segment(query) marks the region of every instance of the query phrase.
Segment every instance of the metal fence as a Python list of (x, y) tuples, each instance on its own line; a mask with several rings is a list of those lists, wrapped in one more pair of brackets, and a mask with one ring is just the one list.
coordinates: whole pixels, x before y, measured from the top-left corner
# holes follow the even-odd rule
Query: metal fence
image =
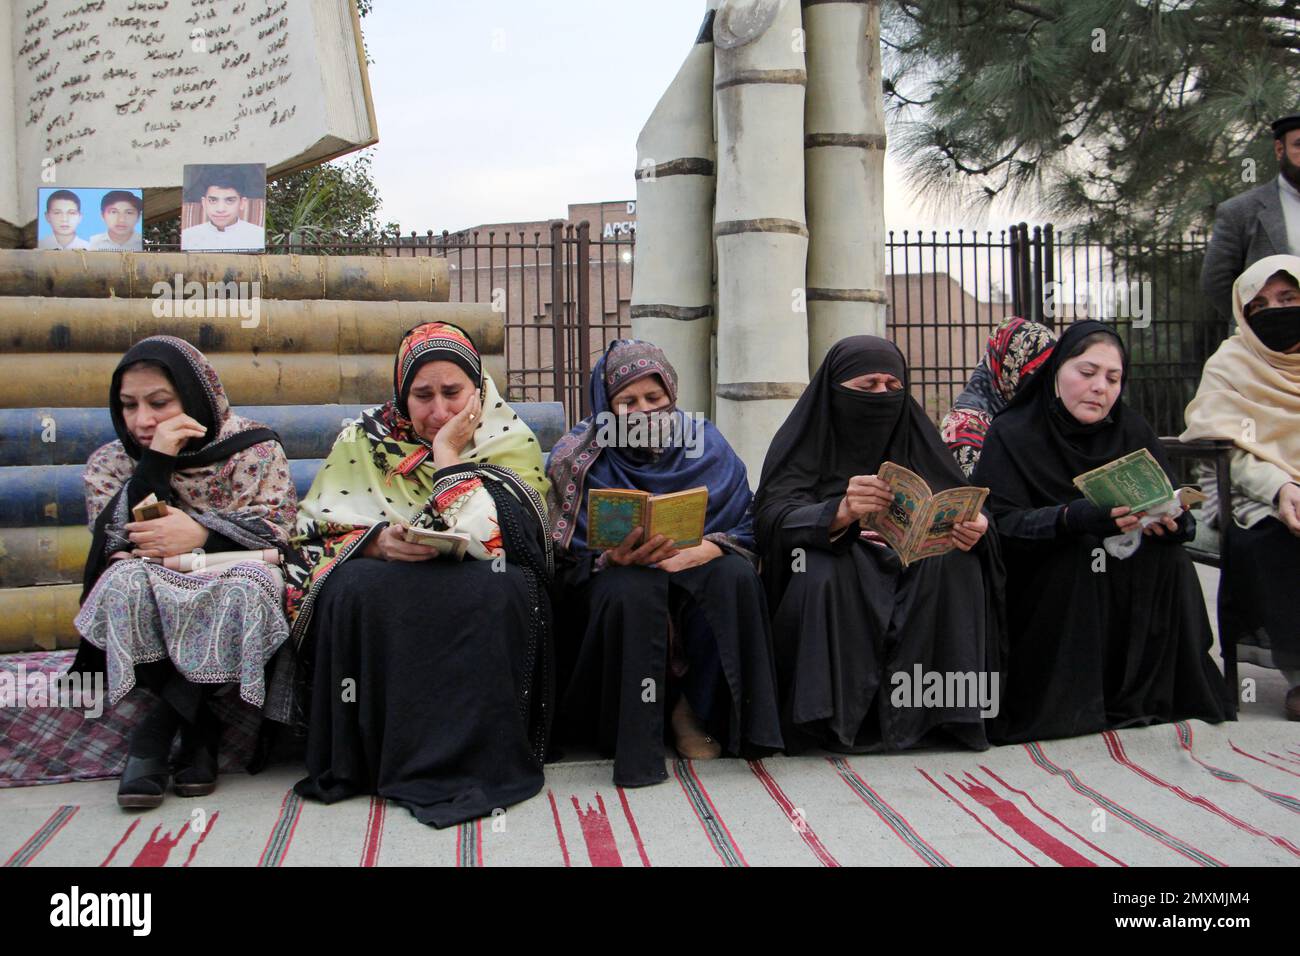
[[(945, 414), (984, 352), (989, 334), (1006, 316), (1019, 315), (1056, 328), (1089, 314), (1113, 323), (1131, 351), (1129, 401), (1164, 435), (1182, 431), (1182, 410), (1194, 393), (1203, 364), (1230, 329), (1199, 292), (1198, 279), (1206, 242), (1203, 237), (1145, 248), (1110, 245), (1021, 223), (1002, 231), (888, 232), (886, 242), (887, 333), (908, 358), (914, 395), (936, 422)], [(310, 243), (270, 251), (310, 254), (357, 254), (442, 257), (448, 259), (452, 301), (491, 303), (502, 315), (506, 331), (507, 397), (515, 401), (561, 400), (570, 423), (590, 412), (586, 385), (592, 364), (612, 339), (629, 335), (635, 236), (592, 237), (587, 223), (553, 222), (526, 227), (388, 236), (377, 242)]]

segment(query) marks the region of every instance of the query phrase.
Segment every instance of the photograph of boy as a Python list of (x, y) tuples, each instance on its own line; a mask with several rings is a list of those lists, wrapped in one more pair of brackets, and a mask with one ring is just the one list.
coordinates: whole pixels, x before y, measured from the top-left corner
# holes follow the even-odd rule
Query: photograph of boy
[(186, 165), (184, 172), (184, 202), (182, 217), (181, 247), (183, 251), (263, 251), (265, 247), (264, 222), (265, 164), (205, 165)]
[[(38, 240), (38, 249), (75, 249), (86, 250), (90, 248), (89, 243), (77, 235), (77, 230), (82, 218), (81, 201), (73, 191), (66, 189), (48, 191), (44, 198), (44, 218), (51, 231)], [(41, 193), (47, 192), (42, 188)]]
[(141, 222), (143, 211), (143, 202), (137, 191), (114, 189), (105, 193), (100, 202), (100, 213), (107, 231), (93, 235), (89, 241), (89, 248), (93, 251), (143, 251)]

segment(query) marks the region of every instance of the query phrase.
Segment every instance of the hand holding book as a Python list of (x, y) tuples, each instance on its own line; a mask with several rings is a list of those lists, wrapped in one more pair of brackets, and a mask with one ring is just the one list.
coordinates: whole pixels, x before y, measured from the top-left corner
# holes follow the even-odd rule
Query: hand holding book
[(672, 540), (663, 534), (656, 534), (647, 541), (640, 543), (643, 528), (636, 526), (626, 536), (619, 545), (604, 552), (606, 562), (622, 566), (635, 565), (650, 566), (674, 557), (680, 553)]
[[(1194, 489), (1185, 488), (1175, 491), (1163, 469), (1148, 449), (1143, 448), (1076, 477), (1072, 481), (1091, 505), (1090, 511), (1109, 515), (1121, 535), (1140, 528), (1146, 534), (1163, 535), (1165, 530), (1178, 531), (1176, 515), (1205, 497)], [(1082, 501), (1070, 507), (1075, 514), (1067, 514), (1067, 522), (1077, 527), (1082, 525), (1077, 516), (1083, 512)]]
[(966, 551), (975, 546), (989, 526), (981, 510), (989, 489), (966, 486), (955, 487), (935, 494), (920, 476), (893, 462), (885, 462), (875, 480), (884, 482), (892, 493), (888, 507), (872, 511), (863, 522), (864, 528), (877, 534), (898, 553), (904, 565), (929, 557), (941, 555), (955, 548)]

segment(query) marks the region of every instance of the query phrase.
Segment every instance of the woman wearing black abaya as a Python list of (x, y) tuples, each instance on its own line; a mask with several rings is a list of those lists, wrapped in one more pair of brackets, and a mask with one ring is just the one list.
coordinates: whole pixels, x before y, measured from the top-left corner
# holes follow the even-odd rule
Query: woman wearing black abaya
[(910, 395), (906, 363), (895, 345), (873, 336), (852, 336), (835, 344), (770, 446), (754, 504), (781, 679), (783, 730), (789, 751), (816, 745), (852, 752), (908, 749), (939, 728), (972, 748), (987, 747), (978, 693), (922, 703), (916, 674), (966, 675), (986, 691), (985, 706), (995, 709), (1000, 570), (986, 515), (955, 527), (956, 550), (903, 567), (896, 553), (860, 525), (861, 519), (890, 505), (890, 487), (874, 475), (889, 460), (920, 474), (935, 492), (966, 484), (938, 431)]
[[(457, 326), (434, 322), (415, 327), (401, 341), (394, 368), (394, 398), (344, 427), (299, 508), (296, 539), (311, 573), (293, 576), (287, 593), (294, 638), (315, 661), (305, 777), (294, 789), (302, 796), (331, 803), (359, 794), (376, 794), (407, 807), (420, 822), (443, 828), (525, 800), (540, 790), (551, 708), (550, 582), (551, 551), (542, 495), (546, 487), (537, 440), (500, 397), (471, 339)], [(460, 534), (467, 543), (463, 561), (439, 557), (435, 547), (407, 539), (409, 527)]]
[(1195, 527), (1189, 513), (1147, 525), (1136, 553), (1122, 560), (1103, 551), (1103, 539), (1136, 529), (1142, 516), (1118, 508), (1108, 514), (1079, 495), (1072, 478), (1144, 447), (1169, 471), (1167, 460), (1151, 425), (1121, 401), (1128, 361), (1119, 337), (1106, 324), (1086, 320), (1067, 327), (1048, 364), (991, 425), (973, 481), (987, 486), (1007, 567), (1008, 653), (1002, 711), (991, 730), (995, 739), (1010, 742), (1073, 736), (1109, 729), (1191, 718), (1219, 722), (1232, 712), (1223, 682), (1208, 654), (1213, 636), (1191, 559), (1178, 544), (1191, 538)]
[[(613, 341), (591, 373), (590, 391), (593, 413), (553, 447), (548, 468), (553, 493), (549, 501), (566, 624), (559, 649), (568, 683), (561, 702), (558, 734), (571, 741), (592, 743), (614, 756), (613, 779), (618, 786), (646, 786), (666, 779), (663, 746), (666, 714), (678, 753), (689, 759), (709, 759), (727, 753), (749, 756), (782, 748), (766, 604), (754, 565), (750, 491), (744, 464), (710, 421), (675, 410), (677, 374), (660, 348), (640, 340)], [(659, 495), (704, 485), (709, 491), (703, 542), (679, 551), (660, 535), (637, 547), (632, 537), (620, 547), (598, 552), (588, 548), (587, 502), (590, 489), (636, 489)], [(602, 432), (633, 438), (637, 422), (660, 424), (658, 441), (609, 440)]]

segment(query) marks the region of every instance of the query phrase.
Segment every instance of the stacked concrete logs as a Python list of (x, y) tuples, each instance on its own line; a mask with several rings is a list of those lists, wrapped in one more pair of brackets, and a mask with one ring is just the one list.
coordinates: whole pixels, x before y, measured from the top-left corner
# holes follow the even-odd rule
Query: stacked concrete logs
[(709, 13), (690, 53), (638, 138), (636, 271), (631, 303), (633, 337), (655, 342), (674, 358), (678, 381), (677, 406), (686, 411), (712, 413), (711, 337), (714, 331), (712, 226), (715, 183), (715, 149), (711, 106), (714, 74), (713, 12), (718, 0), (709, 0)]
[(234, 404), (282, 431), (297, 482), (310, 481), (314, 461), (326, 454), (342, 419), (391, 395), (394, 348), (405, 330), (423, 321), (448, 320), (464, 327), (482, 347), (488, 372), (504, 383), (504, 329), (489, 304), (450, 303), (446, 260), (430, 258), (266, 256), (1, 250), (0, 255), (0, 652), (74, 645), (81, 571), (90, 542), (79, 471), (93, 449), (113, 437), (105, 406), (112, 371), (129, 345), (150, 334), (172, 334), (188, 339), (208, 354)]
[[(707, 0), (705, 30), (644, 127), (639, 140), (637, 267), (632, 295), (634, 334), (658, 342), (680, 371), (692, 411), (706, 406), (698, 397), (706, 344), (700, 331), (706, 297), (699, 275), (706, 264), (716, 260), (716, 286), (713, 294), (716, 361), (709, 384), (718, 423), (747, 466), (755, 484), (769, 442), (832, 343), (849, 334), (884, 334), (883, 201), (884, 122), (880, 56), (880, 0)], [(713, 40), (712, 96), (708, 96), (702, 40)], [(704, 250), (700, 219), (709, 207), (713, 213), (712, 247)]]

